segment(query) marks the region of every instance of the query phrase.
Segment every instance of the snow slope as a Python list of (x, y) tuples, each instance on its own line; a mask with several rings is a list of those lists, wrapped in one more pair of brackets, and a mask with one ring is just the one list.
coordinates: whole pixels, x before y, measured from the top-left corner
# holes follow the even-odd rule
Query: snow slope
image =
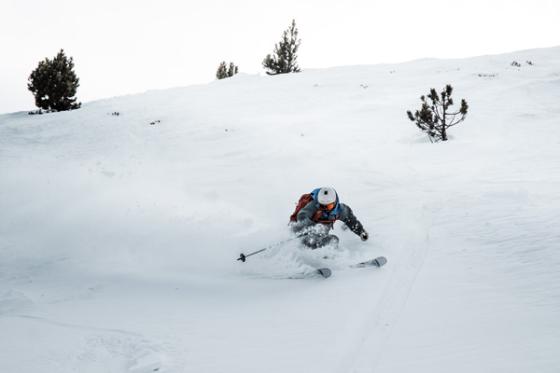
[[(421, 60), (403, 64), (333, 68), (277, 77), (241, 75), (207, 85), (160, 91), (93, 102), (76, 111), (36, 116), (19, 113), (0, 115), (0, 369), (9, 372), (381, 372), (558, 372), (560, 368), (560, 193), (560, 47), (459, 60)], [(333, 185), (373, 236), (367, 243), (337, 226), (342, 248), (307, 252), (292, 242), (242, 263), (235, 261), (240, 252), (248, 252), (290, 237), (286, 224), (299, 195), (321, 185)], [(419, 107), (418, 97), (433, 87), (440, 89), (448, 82), (455, 87), (454, 99), (466, 98), (471, 108), (466, 122), (450, 130), (451, 142), (431, 145), (406, 117), (405, 110)], [(348, 269), (347, 264), (384, 254), (390, 261), (383, 269)], [(318, 266), (333, 268), (332, 278), (296, 280), (286, 278)], [(509, 65), (514, 59), (522, 63), (520, 68)]]

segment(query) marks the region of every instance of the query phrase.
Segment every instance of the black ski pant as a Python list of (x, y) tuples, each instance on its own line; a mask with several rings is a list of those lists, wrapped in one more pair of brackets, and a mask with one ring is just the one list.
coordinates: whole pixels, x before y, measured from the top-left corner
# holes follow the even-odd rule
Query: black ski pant
[(317, 249), (326, 246), (332, 245), (336, 247), (339, 242), (339, 238), (335, 235), (330, 234), (326, 235), (322, 235), (314, 233), (309, 233), (304, 235), (302, 239), (302, 243), (307, 247), (313, 249)]

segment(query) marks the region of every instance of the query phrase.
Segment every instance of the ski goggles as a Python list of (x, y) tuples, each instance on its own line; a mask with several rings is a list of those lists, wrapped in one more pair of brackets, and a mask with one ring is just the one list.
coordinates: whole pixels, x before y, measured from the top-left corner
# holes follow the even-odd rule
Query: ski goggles
[(326, 205), (320, 205), (320, 209), (323, 210), (331, 211), (335, 208), (336, 204), (336, 202), (331, 203)]

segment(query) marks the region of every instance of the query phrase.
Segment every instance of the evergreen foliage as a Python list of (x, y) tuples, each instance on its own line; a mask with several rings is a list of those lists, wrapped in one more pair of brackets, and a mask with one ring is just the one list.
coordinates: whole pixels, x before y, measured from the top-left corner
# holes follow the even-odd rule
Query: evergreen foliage
[(216, 78), (218, 79), (222, 79), (234, 76), (238, 73), (238, 66), (237, 66), (232, 62), (229, 63), (229, 68), (225, 61), (224, 61), (222, 62), (221, 62), (217, 70), (216, 74)]
[(301, 43), (301, 39), (298, 39), (298, 30), (296, 26), (295, 20), (292, 20), (291, 26), (283, 32), (282, 41), (275, 45), (274, 54), (268, 54), (263, 61), (263, 65), (266, 70), (267, 74), (272, 75), (296, 72), (301, 72), (297, 64), (297, 52)]
[(422, 107), (413, 114), (411, 111), (407, 111), (408, 118), (415, 123), (418, 128), (427, 133), (431, 142), (444, 141), (448, 141), (447, 129), (461, 122), (465, 119), (469, 107), (465, 99), (462, 98), (460, 110), (451, 113), (449, 109), (454, 103), (451, 97), (453, 90), (452, 86), (448, 84), (439, 96), (433, 87), (428, 96), (421, 96)]
[(61, 111), (77, 109), (82, 105), (77, 101), (76, 95), (79, 85), (79, 80), (74, 70), (73, 57), (68, 58), (62, 49), (51, 61), (48, 57), (39, 63), (37, 67), (30, 75), (28, 81), (28, 89), (32, 92), (35, 97), (35, 105), (41, 109), (52, 111)]

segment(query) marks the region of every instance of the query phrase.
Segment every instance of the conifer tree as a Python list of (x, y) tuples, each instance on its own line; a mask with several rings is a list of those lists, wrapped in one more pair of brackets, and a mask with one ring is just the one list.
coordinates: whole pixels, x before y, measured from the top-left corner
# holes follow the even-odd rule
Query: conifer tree
[(268, 54), (263, 61), (263, 67), (267, 70), (267, 74), (272, 75), (296, 72), (301, 72), (297, 64), (297, 52), (301, 43), (301, 39), (298, 38), (298, 30), (296, 26), (295, 20), (292, 20), (291, 26), (283, 32), (282, 40), (276, 45), (273, 54)]
[(449, 109), (454, 103), (451, 97), (453, 90), (452, 86), (448, 84), (439, 96), (433, 87), (428, 96), (429, 102), (425, 96), (421, 96), (422, 107), (413, 114), (411, 111), (407, 111), (408, 118), (415, 123), (417, 127), (428, 134), (430, 141), (448, 141), (447, 131), (450, 127), (454, 126), (464, 120), (467, 114), (469, 107), (465, 99), (462, 98), (460, 110), (451, 113)]
[(222, 62), (221, 62), (218, 68), (216, 73), (216, 77), (218, 80), (222, 79), (227, 78), (227, 69), (226, 62), (224, 61)]
[(224, 79), (229, 77), (233, 77), (234, 75), (238, 73), (238, 66), (237, 66), (232, 62), (229, 63), (229, 68), (225, 61), (224, 61), (222, 62), (221, 62), (217, 70), (216, 74), (216, 78), (219, 79)]
[(230, 62), (229, 67), (227, 73), (228, 77), (232, 77), (238, 73), (238, 66), (237, 66), (232, 62)]
[(72, 110), (80, 107), (81, 103), (77, 102), (76, 93), (79, 86), (79, 80), (74, 70), (73, 57), (68, 58), (62, 49), (52, 60), (47, 58), (39, 63), (37, 67), (30, 75), (28, 81), (28, 88), (33, 94), (35, 98), (35, 103), (40, 109), (58, 111)]

